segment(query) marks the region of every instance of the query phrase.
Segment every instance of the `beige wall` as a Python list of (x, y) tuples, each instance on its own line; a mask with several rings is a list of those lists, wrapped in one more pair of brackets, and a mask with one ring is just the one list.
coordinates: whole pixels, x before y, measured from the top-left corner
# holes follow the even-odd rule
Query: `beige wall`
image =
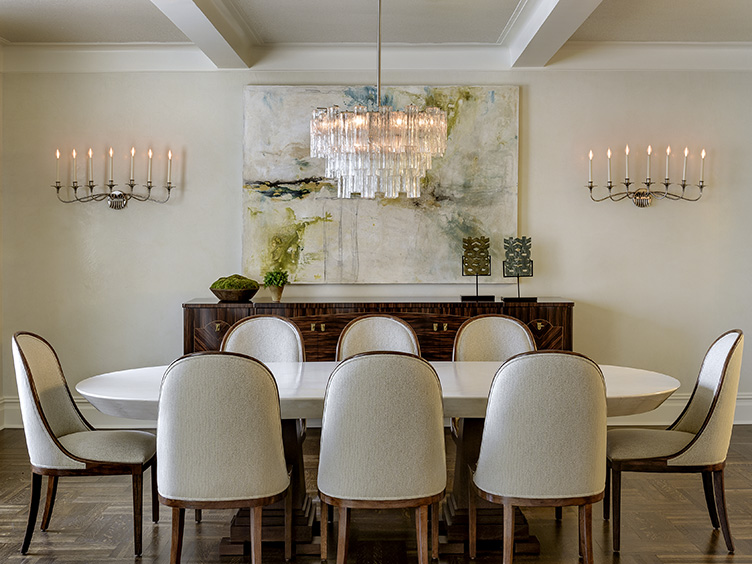
[[(47, 74), (5, 73), (2, 84), (2, 190), (1, 307), (3, 390), (6, 399), (6, 425), (15, 424), (15, 381), (9, 348), (11, 335), (18, 330), (38, 331), (55, 345), (71, 384), (99, 372), (169, 362), (182, 353), (182, 301), (210, 294), (206, 288), (216, 277), (240, 270), (243, 90), (245, 84), (370, 84), (372, 72), (216, 72)], [(501, 72), (391, 71), (387, 79), (394, 84), (519, 84), (521, 88), (519, 234), (532, 236), (535, 277), (524, 282), (525, 294), (566, 297), (575, 301), (575, 349), (602, 363), (621, 364), (667, 372), (684, 382), (673, 410), (688, 396), (704, 352), (715, 337), (728, 328), (752, 328), (752, 315), (747, 282), (752, 274), (749, 219), (752, 206), (750, 145), (752, 72), (583, 71), (546, 70)], [(112, 144), (120, 154), (115, 174), (122, 183), (126, 152), (133, 144), (143, 154), (150, 145), (162, 156), (169, 146), (176, 154), (174, 179), (179, 186), (169, 204), (131, 203), (125, 211), (110, 211), (105, 204), (63, 205), (54, 198), (54, 149), (84, 153), (91, 144), (98, 156), (98, 180), (104, 177), (104, 151)], [(654, 163), (662, 175), (666, 143), (678, 153), (687, 144), (694, 150), (690, 178), (696, 180), (699, 148), (707, 148), (706, 194), (699, 203), (661, 202), (646, 210), (627, 203), (592, 203), (586, 191), (588, 149), (597, 151), (596, 182), (605, 180), (604, 152), (609, 145), (621, 157), (614, 162), (614, 176), (622, 176), (624, 143), (633, 147), (632, 170), (644, 176), (644, 148), (651, 142), (659, 156)], [(456, 296), (467, 288), (440, 286), (290, 287), (287, 295)], [(752, 382), (748, 362), (743, 369), (738, 416), (751, 421)], [(496, 294), (514, 294), (513, 286), (493, 287)], [(154, 163), (156, 178), (163, 174), (164, 161)], [(680, 173), (680, 157), (673, 158), (674, 175)]]

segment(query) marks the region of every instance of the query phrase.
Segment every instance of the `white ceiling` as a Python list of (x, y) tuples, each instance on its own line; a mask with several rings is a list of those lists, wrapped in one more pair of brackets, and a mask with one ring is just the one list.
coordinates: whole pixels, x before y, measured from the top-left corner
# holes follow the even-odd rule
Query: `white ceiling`
[[(252, 65), (254, 48), (272, 48), (297, 44), (320, 46), (374, 44), (377, 32), (377, 0), (0, 0), (0, 43), (11, 46), (100, 44), (109, 46), (123, 44), (195, 44), (220, 68), (244, 68)], [(383, 0), (382, 33), (383, 43), (426, 46), (459, 45), (498, 46), (509, 53), (510, 66), (544, 66), (567, 41), (590, 42), (665, 42), (694, 44), (752, 42), (752, 0)]]

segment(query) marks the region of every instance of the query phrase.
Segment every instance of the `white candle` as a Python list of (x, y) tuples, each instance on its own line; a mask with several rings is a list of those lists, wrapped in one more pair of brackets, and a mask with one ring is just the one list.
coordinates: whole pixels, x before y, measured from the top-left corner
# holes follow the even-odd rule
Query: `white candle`
[(649, 145), (647, 151), (647, 179), (650, 179), (651, 175), (650, 166), (650, 164), (652, 149), (651, 145)]
[(87, 181), (91, 182), (92, 180), (93, 182), (93, 153), (91, 147), (88, 152), (88, 162)]
[(611, 156), (612, 154), (610, 148), (608, 148), (607, 153), (607, 179), (610, 184), (611, 182)]
[(131, 147), (131, 182), (133, 182), (133, 159), (136, 155), (136, 149), (135, 147)]
[(113, 149), (114, 148), (110, 147), (109, 154), (109, 181), (112, 185), (113, 181)]
[(670, 146), (668, 146), (666, 152), (666, 168), (665, 179), (668, 180), (669, 178), (669, 159), (671, 151)]
[(60, 182), (60, 175), (59, 170), (60, 160), (59, 162), (60, 157), (60, 153), (59, 149), (57, 150), (56, 151), (56, 182)]
[(75, 149), (72, 151), (73, 163), (72, 171), (73, 175), (73, 183), (75, 184), (77, 181), (76, 160), (76, 153)]
[(151, 149), (149, 149), (148, 154), (148, 159), (147, 178), (147, 182), (151, 182), (152, 165), (152, 161), (153, 153)]
[(628, 159), (629, 153), (629, 147), (627, 144), (625, 151), (625, 178), (628, 179), (629, 177), (629, 163)]
[(700, 179), (700, 183), (703, 183), (704, 179), (704, 161), (706, 154), (705, 149), (703, 149), (701, 153), (701, 164)]
[(689, 153), (689, 149), (688, 147), (684, 147), (684, 169), (682, 172), (682, 182), (686, 182), (687, 180), (687, 156)]
[(593, 154), (592, 150), (590, 150), (589, 155), (589, 182), (592, 182), (592, 164)]
[(171, 149), (168, 153), (167, 174), (167, 183), (170, 184), (171, 182), (171, 170), (172, 156)]

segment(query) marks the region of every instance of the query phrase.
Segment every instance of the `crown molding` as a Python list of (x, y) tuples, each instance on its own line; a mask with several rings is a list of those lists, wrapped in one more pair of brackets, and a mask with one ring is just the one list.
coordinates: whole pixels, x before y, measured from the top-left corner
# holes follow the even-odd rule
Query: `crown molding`
[[(662, 70), (689, 71), (752, 71), (752, 43), (693, 44), (672, 43), (569, 42), (562, 47), (545, 67), (511, 67), (509, 50), (506, 46), (465, 44), (443, 45), (387, 45), (382, 48), (382, 69), (398, 71), (443, 71), (482, 72), (521, 71), (549, 72), (554, 70), (567, 71), (639, 71)], [(0, 46), (0, 73), (78, 73), (216, 71), (217, 67), (199, 48), (191, 44), (138, 44), (116, 45), (90, 44), (54, 44), (14, 45)], [(376, 71), (376, 52), (373, 46), (342, 44), (282, 44), (255, 47), (249, 55), (249, 68), (232, 70), (267, 72)]]

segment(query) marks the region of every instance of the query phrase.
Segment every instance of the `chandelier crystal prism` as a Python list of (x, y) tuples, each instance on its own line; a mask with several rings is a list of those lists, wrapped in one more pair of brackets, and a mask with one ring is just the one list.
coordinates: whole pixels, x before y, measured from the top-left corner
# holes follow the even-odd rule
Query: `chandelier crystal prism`
[(421, 110), (415, 105), (407, 105), (404, 110), (396, 110), (388, 106), (381, 106), (381, 0), (379, 0), (377, 110), (369, 111), (365, 106), (357, 105), (350, 110), (341, 109), (337, 106), (314, 109), (310, 125), (311, 156), (326, 158), (325, 177), (335, 179), (338, 184), (338, 198), (350, 198), (355, 193), (359, 193), (361, 198), (374, 198), (378, 191), (388, 198), (396, 198), (403, 192), (409, 198), (420, 198), (420, 180), (431, 167), (433, 157), (445, 154), (447, 139), (447, 113), (435, 106)]

